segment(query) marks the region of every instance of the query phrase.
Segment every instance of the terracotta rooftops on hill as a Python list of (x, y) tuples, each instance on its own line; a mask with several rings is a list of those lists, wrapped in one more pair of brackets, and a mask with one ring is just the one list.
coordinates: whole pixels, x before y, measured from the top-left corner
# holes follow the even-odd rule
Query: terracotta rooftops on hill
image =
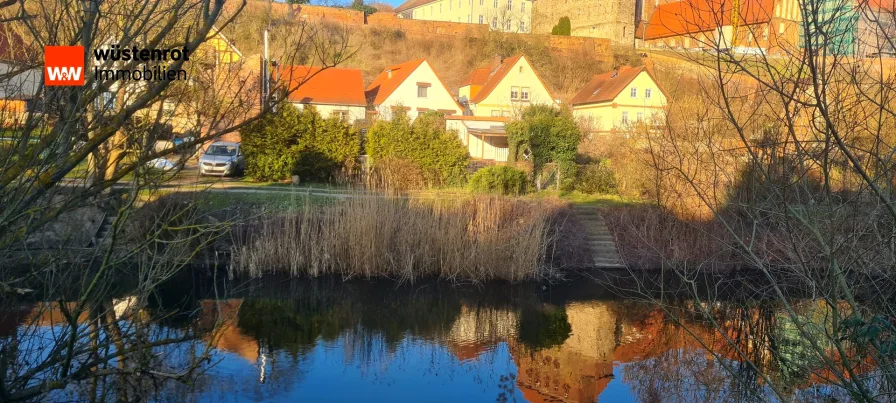
[[(682, 0), (657, 6), (644, 29), (644, 39), (650, 40), (709, 31), (724, 26), (731, 25), (733, 2), (722, 0)], [(742, 0), (739, 13), (742, 25), (748, 25), (762, 23), (770, 21), (774, 8), (774, 0)]]
[(288, 97), (289, 101), (307, 104), (318, 104), (366, 106), (362, 71), (356, 69), (328, 68), (323, 70), (319, 67), (305, 66), (282, 66), (280, 75), (281, 80), (290, 82), (290, 90), (296, 89)]

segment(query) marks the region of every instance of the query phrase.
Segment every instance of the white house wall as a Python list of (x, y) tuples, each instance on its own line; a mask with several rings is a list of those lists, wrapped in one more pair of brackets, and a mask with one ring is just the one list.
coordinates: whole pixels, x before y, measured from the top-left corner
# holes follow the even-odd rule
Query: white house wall
[[(377, 109), (381, 119), (392, 120), (392, 108), (397, 107), (411, 108), (408, 113), (412, 120), (427, 110), (449, 110), (454, 111), (453, 115), (461, 115), (462, 113), (452, 95), (444, 86), (428, 62), (424, 62), (397, 88)], [(418, 82), (431, 84), (426, 98), (417, 98)]]

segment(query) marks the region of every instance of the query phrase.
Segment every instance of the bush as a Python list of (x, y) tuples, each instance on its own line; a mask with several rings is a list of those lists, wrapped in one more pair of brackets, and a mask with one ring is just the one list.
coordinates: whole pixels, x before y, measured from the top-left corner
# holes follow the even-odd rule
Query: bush
[(564, 190), (572, 190), (576, 176), (576, 166), (575, 161), (581, 136), (581, 132), (570, 111), (566, 110), (558, 110), (548, 105), (534, 105), (525, 109), (519, 117), (509, 122), (506, 126), (509, 145), (509, 156), (511, 161), (518, 161), (527, 151), (531, 153), (530, 158), (533, 164), (533, 176), (538, 179), (547, 163), (557, 163), (561, 180), (560, 187)]
[(469, 183), (469, 187), (473, 192), (482, 193), (493, 193), (505, 195), (518, 195), (523, 194), (527, 191), (528, 180), (526, 172), (507, 166), (492, 166), (480, 170), (475, 173)]
[(553, 27), (552, 31), (552, 35), (571, 36), (571, 22), (569, 17), (561, 17), (558, 22), (558, 24)]
[(318, 181), (330, 180), (341, 169), (353, 164), (360, 151), (360, 137), (357, 131), (349, 124), (336, 117), (322, 119), (313, 106), (302, 110), (290, 104), (284, 104), (277, 111), (250, 125), (242, 132), (242, 148), (247, 160), (247, 176), (259, 181), (276, 181), (286, 179), (295, 174), (307, 180)]
[(412, 124), (406, 112), (397, 110), (391, 121), (379, 121), (368, 132), (367, 150), (375, 170), (382, 161), (389, 159), (399, 159), (416, 166), (422, 173), (424, 179), (429, 186), (438, 186), (462, 184), (466, 178), (466, 168), (469, 162), (469, 154), (456, 132), (446, 130), (443, 116), (434, 110), (419, 116)]
[(615, 174), (611, 168), (608, 160), (603, 160), (597, 163), (584, 165), (579, 168), (577, 176), (576, 189), (581, 192), (589, 194), (615, 194), (617, 190)]

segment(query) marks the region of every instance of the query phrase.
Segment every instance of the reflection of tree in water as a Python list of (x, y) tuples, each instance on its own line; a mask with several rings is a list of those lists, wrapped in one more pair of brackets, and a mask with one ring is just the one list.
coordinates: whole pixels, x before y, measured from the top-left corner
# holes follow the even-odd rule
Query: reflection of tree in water
[(547, 304), (540, 308), (524, 308), (521, 314), (519, 324), (519, 341), (534, 351), (561, 345), (569, 337), (572, 329), (570, 325), (565, 307), (561, 306), (555, 306)]

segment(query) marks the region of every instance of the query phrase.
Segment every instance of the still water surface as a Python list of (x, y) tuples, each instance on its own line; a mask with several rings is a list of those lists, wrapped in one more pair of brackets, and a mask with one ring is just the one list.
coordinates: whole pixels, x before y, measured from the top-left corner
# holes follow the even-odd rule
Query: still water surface
[[(750, 396), (719, 363), (720, 359), (748, 377), (752, 368), (741, 363), (721, 333), (688, 312), (695, 302), (685, 299), (669, 302), (665, 309), (645, 298), (618, 295), (618, 288), (584, 279), (560, 286), (526, 285), (453, 286), (433, 283), (398, 286), (389, 282), (344, 282), (333, 280), (274, 280), (230, 284), (224, 298), (192, 298), (178, 289), (161, 295), (158, 304), (179, 309), (183, 314), (159, 325), (173, 329), (224, 320), (222, 329), (206, 339), (214, 346), (210, 368), (194, 385), (163, 392), (159, 400), (213, 402), (259, 401), (524, 402), (731, 401), (769, 397), (761, 382), (754, 383)], [(787, 338), (787, 328), (777, 321), (774, 303), (733, 298), (712, 302), (725, 319), (726, 333), (747, 340), (758, 337)], [(780, 378), (786, 375), (795, 400), (810, 397), (822, 387), (810, 371), (787, 372), (763, 349), (751, 350), (749, 341), (738, 347)]]

